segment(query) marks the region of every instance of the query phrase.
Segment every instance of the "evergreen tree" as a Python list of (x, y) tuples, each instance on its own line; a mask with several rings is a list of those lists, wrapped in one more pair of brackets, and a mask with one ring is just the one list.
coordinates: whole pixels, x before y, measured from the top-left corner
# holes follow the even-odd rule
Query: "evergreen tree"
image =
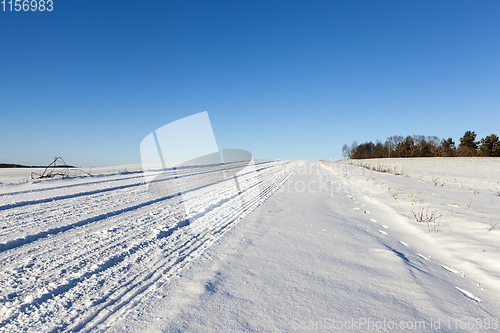
[(392, 136), (386, 139), (387, 155), (389, 157), (396, 157), (398, 156), (397, 152), (397, 148), (400, 143), (404, 141), (404, 137), (402, 136)]
[(452, 138), (448, 138), (447, 140), (443, 140), (441, 144), (440, 155), (444, 157), (451, 157), (455, 156), (456, 152), (455, 142), (454, 142)]
[(377, 141), (374, 148), (374, 157), (377, 158), (383, 158), (385, 155), (385, 150), (384, 146), (381, 142)]
[(430, 156), (431, 157), (433, 157), (440, 156), (441, 142), (441, 140), (436, 136), (428, 136), (427, 139), (427, 141), (430, 146), (431, 151)]
[(413, 157), (417, 156), (418, 151), (416, 147), (413, 139), (411, 136), (407, 136), (405, 140), (402, 142), (398, 144), (397, 151), (397, 155), (400, 157)]
[(476, 137), (476, 133), (473, 131), (466, 131), (463, 137), (460, 138), (459, 151), (460, 155), (463, 156), (474, 156), (477, 154), (478, 148), (478, 142), (475, 141)]
[(481, 141), (480, 152), (481, 156), (485, 156), (500, 157), (500, 143), (499, 138), (496, 134), (491, 134), (481, 139)]

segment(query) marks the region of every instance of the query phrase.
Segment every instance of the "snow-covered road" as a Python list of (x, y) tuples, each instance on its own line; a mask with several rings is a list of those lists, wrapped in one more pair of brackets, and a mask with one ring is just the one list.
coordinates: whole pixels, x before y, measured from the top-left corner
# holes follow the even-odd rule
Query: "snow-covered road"
[[(109, 322), (135, 305), (152, 290), (168, 281), (181, 268), (205, 249), (276, 190), (301, 163), (262, 161), (253, 166), (258, 174), (257, 182), (245, 191), (245, 202), (242, 207), (239, 198), (228, 198), (225, 194), (235, 186), (231, 178), (217, 184), (217, 193), (209, 186), (210, 175), (219, 171), (211, 166), (186, 168), (182, 174), (171, 172), (186, 193), (196, 193), (191, 199), (202, 210), (215, 214), (211, 228), (201, 233), (194, 233), (190, 227), (182, 201), (186, 198), (178, 195), (178, 190), (154, 196), (146, 190), (142, 172), (132, 172), (40, 182), (2, 187), (0, 206), (0, 262), (0, 330), (9, 332), (22, 331), (42, 332), (69, 331), (89, 331)], [(159, 182), (169, 181), (167, 171)], [(226, 166), (226, 170), (238, 166), (234, 163)]]
[(363, 192), (349, 190), (344, 181), (316, 163), (308, 163), (291, 177), (281, 189), (193, 262), (177, 278), (157, 289), (151, 298), (146, 299), (111, 328), (109, 332), (212, 332), (235, 331), (239, 332), (342, 331), (413, 331), (418, 332), (497, 331), (500, 302), (492, 290), (482, 289), (477, 282), (434, 258), (434, 249), (417, 234), (412, 234), (396, 213), (388, 211), (388, 207), (374, 203)]
[[(373, 331), (497, 331), (500, 307), (494, 284), (497, 278), (494, 265), (487, 268), (491, 274), (473, 275), (456, 267), (447, 254), (452, 247), (437, 246), (438, 241), (454, 242), (446, 230), (430, 233), (383, 201), (384, 195), (395, 201), (380, 189), (370, 192), (355, 186), (327, 163), (291, 161), (256, 161), (253, 171), (258, 174), (257, 183), (250, 182), (250, 172), (241, 174), (242, 195), (235, 195), (232, 179), (220, 181), (215, 189), (210, 183), (217, 170), (210, 166), (191, 167), (176, 173), (187, 195), (179, 196), (167, 187), (153, 195), (146, 190), (141, 172), (129, 172), (0, 186), (0, 330), (8, 332), (104, 331), (113, 332), (214, 332), (237, 331), (255, 332), (324, 331), (334, 330)], [(194, 215), (211, 221), (210, 228), (198, 232), (186, 217), (186, 197), (190, 200)], [(368, 183), (376, 181), (352, 175), (349, 181)], [(395, 182), (411, 181), (407, 178), (383, 174)], [(174, 177), (173, 171), (156, 180), (160, 183)], [(490, 286), (475, 278), (487, 276)], [(242, 168), (236, 163), (225, 167)], [(490, 237), (498, 236), (483, 230)]]

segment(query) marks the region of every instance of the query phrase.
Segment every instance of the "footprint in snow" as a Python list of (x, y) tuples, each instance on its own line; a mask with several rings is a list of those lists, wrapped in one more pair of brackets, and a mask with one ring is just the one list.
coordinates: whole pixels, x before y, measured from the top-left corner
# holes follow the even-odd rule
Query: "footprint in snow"
[(455, 274), (459, 274), (462, 276), (460, 277), (465, 277), (465, 273), (463, 272), (458, 271), (452, 268), (442, 265), (443, 268), (448, 271)]
[(387, 232), (383, 231), (384, 230), (380, 230), (378, 231), (384, 235), (387, 235)]
[(369, 220), (375, 223), (378, 221), (372, 218)]
[(448, 271), (455, 274), (456, 274), (460, 273), (452, 268), (442, 265), (442, 269), (443, 268)]
[(383, 225), (381, 225), (382, 227), (388, 229), (390, 227)]
[(406, 243), (402, 241), (399, 241), (401, 244), (407, 247), (408, 247), (410, 246)]
[(461, 292), (467, 297), (478, 302), (482, 302), (482, 300), (470, 292), (466, 290), (462, 289), (458, 287), (454, 287)]

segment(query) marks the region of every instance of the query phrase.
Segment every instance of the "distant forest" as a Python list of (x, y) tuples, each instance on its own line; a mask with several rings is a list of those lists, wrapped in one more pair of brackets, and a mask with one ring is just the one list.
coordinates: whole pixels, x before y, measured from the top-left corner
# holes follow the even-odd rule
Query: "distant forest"
[[(0, 168), (45, 168), (48, 166), (28, 166), (24, 165), (16, 164), (0, 163)], [(67, 166), (62, 165), (57, 165), (53, 167), (59, 168), (63, 168)], [(74, 168), (74, 166), (68, 166), (66, 167), (73, 168)]]
[(405, 137), (401, 136), (394, 136), (390, 137), (383, 143), (378, 141), (375, 143), (369, 142), (358, 144), (355, 140), (350, 147), (346, 143), (342, 149), (345, 158), (352, 159), (412, 157), (471, 157), (475, 156), (490, 157), (500, 157), (500, 144), (499, 137), (494, 134), (489, 135), (476, 142), (476, 132), (467, 130), (461, 139), (457, 148), (452, 138), (442, 140), (435, 136), (414, 135)]

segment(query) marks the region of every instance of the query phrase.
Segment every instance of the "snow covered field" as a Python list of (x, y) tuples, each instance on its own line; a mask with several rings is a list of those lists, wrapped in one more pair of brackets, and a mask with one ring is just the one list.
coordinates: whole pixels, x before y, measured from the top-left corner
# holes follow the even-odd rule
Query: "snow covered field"
[[(293, 331), (445, 331), (498, 331), (500, 315), (500, 195), (500, 159), (445, 159), (406, 159), (364, 160), (365, 167), (348, 164), (358, 161), (324, 162), (278, 161), (255, 161), (258, 183), (242, 188), (242, 195), (233, 195), (230, 189), (234, 184), (231, 179), (220, 182), (216, 190), (206, 182), (216, 170), (210, 166), (188, 168), (178, 181), (191, 185), (197, 216), (207, 216), (213, 223), (210, 229), (194, 233), (181, 203), (186, 197), (171, 193), (153, 196), (143, 183), (142, 172), (118, 169), (99, 175), (30, 182), (0, 181), (0, 330), (8, 332), (104, 331), (113, 332), (167, 332), (174, 331), (207, 332), (242, 331), (250, 332)], [(367, 169), (369, 163), (398, 174), (382, 173)]]

